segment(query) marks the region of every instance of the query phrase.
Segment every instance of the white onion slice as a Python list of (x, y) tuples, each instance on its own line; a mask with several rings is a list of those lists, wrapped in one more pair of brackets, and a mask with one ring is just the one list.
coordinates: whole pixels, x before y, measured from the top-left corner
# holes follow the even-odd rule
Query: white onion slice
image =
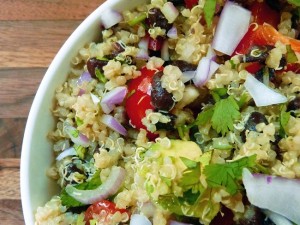
[(181, 79), (183, 83), (185, 83), (193, 79), (195, 75), (196, 71), (186, 71), (182, 72), (182, 74)]
[(104, 11), (103, 11), (101, 15), (100, 16), (101, 22), (103, 26), (107, 29), (117, 24), (122, 21), (123, 17), (122, 17), (121, 13), (118, 12), (112, 9), (108, 9)]
[(80, 190), (71, 185), (67, 185), (65, 189), (68, 194), (78, 201), (84, 204), (92, 204), (98, 201), (106, 199), (111, 196), (117, 193), (117, 192), (120, 188), (125, 178), (125, 171), (122, 167), (118, 167), (114, 166), (111, 170), (110, 174), (105, 182), (95, 189), (91, 190)]
[(168, 40), (165, 40), (163, 43), (161, 51), (161, 58), (165, 61), (169, 61), (170, 57), (169, 52), (169, 47)]
[(127, 87), (125, 86), (119, 86), (121, 87), (117, 87), (106, 93), (103, 96), (100, 104), (104, 113), (108, 114), (114, 109), (115, 105), (122, 103), (127, 93)]
[(152, 224), (149, 219), (145, 216), (141, 214), (133, 214), (131, 217), (130, 221), (130, 225), (152, 225)]
[(124, 136), (128, 135), (127, 134), (127, 131), (113, 116), (109, 115), (102, 115), (101, 119), (100, 121), (107, 126), (113, 130), (123, 135)]
[(300, 195), (297, 193), (300, 193), (300, 180), (294, 179), (289, 179), (281, 177), (272, 176), (261, 174), (253, 174), (247, 169), (243, 169), (243, 183), (245, 187), (247, 196), (250, 203), (260, 208), (267, 209), (274, 212), (279, 214), (296, 223), (296, 224), (300, 224), (300, 215), (299, 211), (300, 201)]
[(232, 55), (236, 47), (246, 33), (248, 29), (250, 22), (251, 16), (251, 12), (235, 3), (231, 2), (232, 1), (227, 1), (223, 9), (217, 26), (212, 45), (213, 48), (218, 51), (227, 55)]
[(71, 138), (72, 142), (78, 145), (80, 145), (84, 147), (88, 147), (90, 144), (89, 140), (86, 136), (81, 133), (75, 128), (67, 123), (64, 123), (63, 129), (68, 135)]
[(256, 106), (260, 107), (262, 106), (266, 106), (283, 103), (287, 102), (287, 98), (283, 95), (270, 88), (261, 82), (256, 79), (255, 77), (250, 74), (248, 74), (245, 82), (244, 85), (246, 89), (249, 93), (253, 99), (256, 105)]
[(170, 220), (169, 225), (192, 225), (194, 224), (180, 222), (172, 220)]
[(167, 38), (168, 37), (171, 39), (177, 39), (178, 37), (178, 32), (176, 27), (174, 25), (172, 28), (168, 30), (167, 34)]
[(283, 216), (281, 215), (268, 210), (263, 210), (264, 214), (273, 222), (276, 224), (274, 225), (293, 225), (293, 223)]
[(161, 9), (161, 11), (164, 15), (165, 17), (168, 21), (168, 23), (173, 23), (178, 16), (179, 14), (179, 12), (172, 2), (166, 2)]
[(100, 102), (100, 98), (92, 93), (90, 93), (93, 103), (96, 105)]
[(69, 156), (77, 155), (76, 151), (73, 147), (69, 147), (71, 148), (68, 148), (62, 151), (56, 158), (57, 161), (59, 161)]

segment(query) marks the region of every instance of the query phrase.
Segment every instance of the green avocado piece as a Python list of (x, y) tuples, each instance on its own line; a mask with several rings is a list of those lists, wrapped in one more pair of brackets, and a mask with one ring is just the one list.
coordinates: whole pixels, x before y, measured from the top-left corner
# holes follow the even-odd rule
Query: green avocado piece
[(154, 155), (159, 152), (160, 156), (160, 158), (163, 158), (167, 156), (172, 158), (174, 161), (174, 163), (179, 171), (183, 171), (188, 168), (187, 167), (180, 158), (186, 158), (193, 161), (198, 162), (199, 162), (202, 152), (201, 148), (194, 142), (190, 141), (176, 140), (171, 140), (171, 146), (168, 148), (158, 143), (153, 144), (149, 149), (146, 154), (146, 156)]

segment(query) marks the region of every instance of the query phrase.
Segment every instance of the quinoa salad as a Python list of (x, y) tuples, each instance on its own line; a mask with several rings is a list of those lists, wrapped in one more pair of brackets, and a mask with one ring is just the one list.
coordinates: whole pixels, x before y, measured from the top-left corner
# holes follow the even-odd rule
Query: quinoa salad
[(233, 1), (219, 0), (153, 0), (129, 11), (118, 12), (112, 9), (104, 11), (99, 26), (100, 39), (81, 47), (76, 57), (70, 59), (71, 67), (67, 80), (56, 89), (54, 106), (52, 110), (56, 121), (56, 128), (49, 132), (49, 138), (53, 143), (54, 160), (46, 175), (56, 181), (62, 190), (43, 206), (38, 207), (35, 213), (35, 225), (201, 225), (291, 225), (300, 224), (300, 36), (300, 0), (237, 0)]

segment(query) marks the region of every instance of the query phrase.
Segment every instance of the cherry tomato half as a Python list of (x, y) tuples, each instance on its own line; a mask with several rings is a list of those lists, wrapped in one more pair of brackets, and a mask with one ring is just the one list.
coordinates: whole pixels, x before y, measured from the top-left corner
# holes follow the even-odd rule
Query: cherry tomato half
[(121, 214), (126, 213), (128, 214), (128, 218), (130, 217), (130, 213), (125, 209), (120, 209), (116, 207), (115, 203), (111, 202), (107, 200), (102, 200), (100, 201), (95, 203), (88, 207), (88, 208), (85, 213), (85, 217), (84, 220), (86, 221), (86, 225), (90, 225), (90, 220), (94, 219), (94, 215), (98, 215), (103, 214), (103, 215), (105, 218), (105, 223), (106, 221), (108, 225), (109, 223), (109, 218), (106, 217), (111, 214), (115, 214), (116, 212), (120, 212)]
[(196, 5), (198, 4), (198, 0), (184, 0), (185, 2), (185, 4), (186, 8), (191, 9)]
[[(146, 115), (146, 110), (150, 109), (154, 110), (154, 106), (151, 103), (151, 90), (152, 86), (151, 84), (153, 77), (157, 70), (150, 70), (145, 67), (141, 68), (141, 76), (138, 77), (130, 81), (128, 85), (128, 95), (125, 104), (125, 108), (131, 124), (138, 130), (142, 128), (146, 130), (146, 127), (142, 124), (142, 120)], [(152, 139), (157, 136), (149, 133), (148, 133), (148, 138)], [(162, 71), (162, 68), (158, 69)]]
[(265, 23), (267, 23), (271, 25), (276, 28), (277, 28), (278, 25), (280, 21), (280, 13), (277, 11), (271, 8), (265, 1), (261, 2), (256, 1), (252, 4), (250, 9), (253, 17), (254, 22), (261, 25)]

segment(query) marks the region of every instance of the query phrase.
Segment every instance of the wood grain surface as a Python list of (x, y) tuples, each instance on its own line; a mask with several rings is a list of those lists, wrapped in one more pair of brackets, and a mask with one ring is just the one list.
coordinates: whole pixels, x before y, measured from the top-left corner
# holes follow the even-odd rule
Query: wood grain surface
[(23, 218), (20, 195), (20, 184), (19, 186), (21, 148), (23, 135), (29, 110), (38, 87), (51, 61), (59, 49), (68, 37), (85, 18), (100, 5), (106, 0), (0, 0), (0, 113), (0, 223), (2, 225), (18, 225), (25, 224)]

